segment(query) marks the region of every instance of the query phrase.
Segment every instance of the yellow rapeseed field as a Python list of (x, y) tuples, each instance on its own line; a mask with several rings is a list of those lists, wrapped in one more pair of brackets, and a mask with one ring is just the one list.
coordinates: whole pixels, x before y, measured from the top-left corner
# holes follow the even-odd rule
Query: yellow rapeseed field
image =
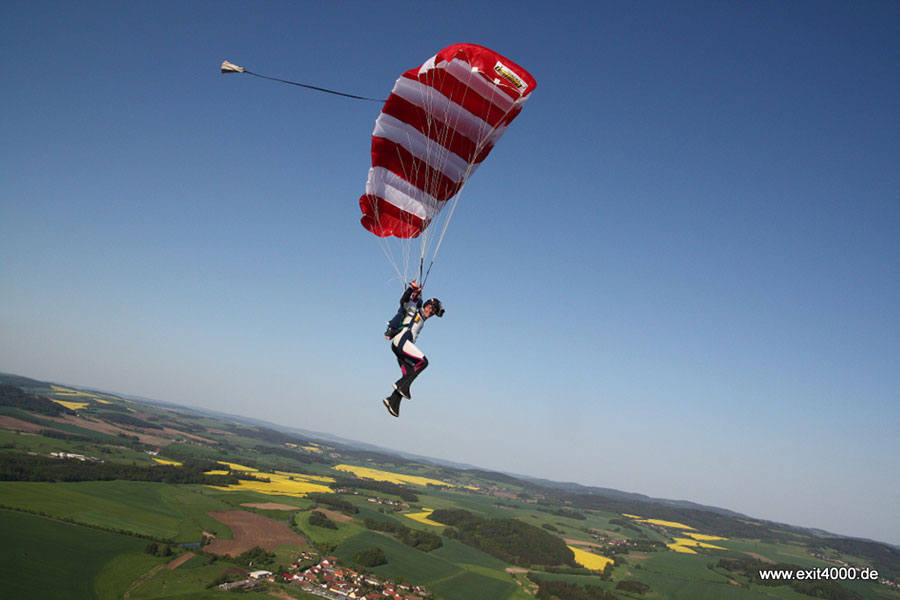
[(65, 401), (52, 399), (52, 401), (65, 407), (71, 410), (75, 411), (83, 409), (88, 406), (89, 406), (89, 402), (83, 402)]
[(691, 548), (701, 548), (720, 549), (724, 550), (726, 548), (688, 538), (680, 538), (676, 537), (675, 542), (667, 545), (667, 547), (677, 552), (696, 553)]
[(54, 385), (50, 385), (56, 394), (62, 395), (81, 396), (92, 397), (93, 395), (73, 389)]
[(686, 532), (685, 535), (695, 540), (706, 541), (715, 541), (719, 540), (723, 541), (727, 541), (728, 538), (710, 535), (702, 534), (698, 533)]
[(574, 553), (576, 563), (588, 569), (592, 570), (601, 571), (605, 568), (607, 564), (612, 563), (612, 559), (589, 552), (570, 545), (568, 548)]
[(163, 465), (178, 466), (182, 466), (182, 462), (167, 460), (168, 459), (153, 458), (154, 461), (158, 463)]
[(359, 478), (371, 479), (379, 481), (385, 481), (397, 484), (406, 484), (406, 483), (423, 486), (430, 484), (442, 486), (455, 487), (451, 484), (437, 480), (424, 477), (392, 473), (384, 471), (363, 467), (342, 464), (334, 466), (333, 469), (352, 473)]
[(407, 517), (416, 521), (424, 524), (433, 526), (444, 527), (445, 525), (439, 522), (433, 521), (428, 518), (434, 511), (433, 509), (425, 508), (423, 512), (415, 513), (409, 513), (405, 515)]
[(639, 522), (641, 522), (659, 525), (665, 527), (680, 529), (686, 529), (693, 530), (694, 528), (680, 523), (656, 519), (646, 519), (636, 515), (623, 514), (623, 516), (634, 519)]
[[(280, 495), (296, 497), (305, 497), (311, 493), (332, 493), (332, 489), (323, 483), (334, 482), (331, 478), (294, 473), (277, 471), (273, 473), (263, 472), (239, 465), (227, 463), (219, 463), (228, 465), (234, 471), (252, 472), (258, 477), (267, 479), (269, 481), (253, 480), (242, 480), (235, 484), (224, 486), (208, 486), (217, 489), (229, 491), (253, 491), (270, 495)], [(213, 470), (205, 474), (227, 474), (228, 471)]]
[(92, 400), (104, 404), (111, 404), (110, 400), (106, 400), (95, 394), (80, 391), (60, 386), (50, 385), (56, 395), (65, 396), (79, 397)]
[(229, 467), (229, 469), (233, 471), (251, 472), (258, 472), (258, 470), (254, 468), (241, 465), (233, 463), (224, 462), (219, 460), (218, 463)]
[(275, 473), (279, 475), (287, 476), (292, 477), (298, 477), (303, 478), (310, 481), (315, 481), (325, 483), (334, 483), (335, 479), (331, 477), (324, 476), (320, 476), (308, 474), (299, 474), (288, 472), (275, 471)]

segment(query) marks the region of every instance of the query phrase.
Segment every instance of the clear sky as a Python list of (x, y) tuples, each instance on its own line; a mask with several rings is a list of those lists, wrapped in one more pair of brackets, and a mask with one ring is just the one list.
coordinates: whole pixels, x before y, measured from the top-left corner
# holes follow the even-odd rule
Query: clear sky
[[(898, 2), (349, 2), (58, 2), (18, 0), (0, 7), (0, 128), (0, 371), (214, 409), (493, 469), (720, 506), (763, 518), (900, 544), (900, 35)], [(358, 223), (377, 106), (240, 75), (218, 73), (225, 59), (259, 73), (372, 97), (385, 98), (398, 75), (457, 41), (487, 45), (527, 68), (539, 82), (525, 109), (465, 189), (425, 292), (446, 302), (447, 315), (429, 322), (418, 342), (431, 361), (396, 420), (380, 405), (399, 369), (381, 333), (403, 288), (377, 243)]]

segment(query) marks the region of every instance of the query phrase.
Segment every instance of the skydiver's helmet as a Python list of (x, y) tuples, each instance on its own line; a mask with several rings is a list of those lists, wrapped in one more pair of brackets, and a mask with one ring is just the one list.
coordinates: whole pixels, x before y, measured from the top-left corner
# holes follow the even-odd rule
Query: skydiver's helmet
[(438, 317), (443, 317), (445, 310), (440, 300), (436, 298), (431, 298), (424, 303), (423, 307), (431, 305), (433, 310), (433, 314)]

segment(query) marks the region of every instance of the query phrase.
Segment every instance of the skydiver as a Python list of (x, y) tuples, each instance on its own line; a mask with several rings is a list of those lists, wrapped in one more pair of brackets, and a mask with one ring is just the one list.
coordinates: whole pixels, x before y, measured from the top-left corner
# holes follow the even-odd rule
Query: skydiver
[(400, 404), (403, 398), (411, 399), (410, 386), (413, 381), (428, 365), (428, 359), (414, 344), (426, 320), (432, 316), (442, 317), (445, 310), (438, 298), (429, 299), (423, 303), (421, 297), (422, 287), (413, 280), (400, 299), (400, 308), (396, 316), (389, 322), (384, 338), (391, 340), (392, 350), (396, 356), (403, 375), (393, 384), (394, 390), (391, 395), (383, 400), (384, 405), (392, 416), (399, 417)]

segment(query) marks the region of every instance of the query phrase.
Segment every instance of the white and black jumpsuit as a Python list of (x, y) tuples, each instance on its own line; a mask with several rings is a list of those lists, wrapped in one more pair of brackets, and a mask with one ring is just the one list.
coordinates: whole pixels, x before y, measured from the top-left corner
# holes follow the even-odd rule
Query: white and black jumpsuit
[(392, 350), (396, 356), (402, 372), (402, 376), (395, 384), (396, 389), (409, 398), (409, 388), (414, 379), (428, 366), (428, 360), (420, 349), (414, 343), (425, 322), (425, 317), (422, 311), (422, 301), (417, 292), (414, 294), (413, 288), (408, 288), (400, 299), (400, 310), (405, 313), (402, 323), (402, 328), (391, 340)]

